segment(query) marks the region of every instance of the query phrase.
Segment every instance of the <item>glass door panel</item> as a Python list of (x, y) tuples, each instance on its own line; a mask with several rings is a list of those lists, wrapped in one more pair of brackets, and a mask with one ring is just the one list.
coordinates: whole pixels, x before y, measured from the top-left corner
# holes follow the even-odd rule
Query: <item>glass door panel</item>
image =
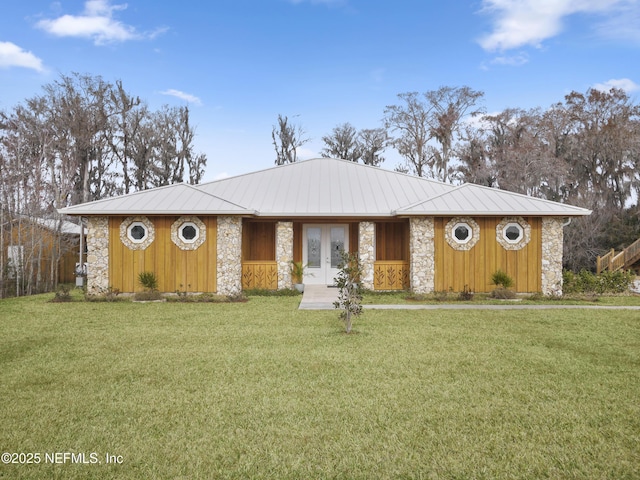
[(302, 259), (306, 269), (303, 281), (308, 284), (316, 284), (333, 285), (338, 272), (341, 261), (341, 253), (348, 248), (348, 225), (327, 225), (309, 224), (303, 226), (303, 246)]
[(321, 268), (322, 256), (322, 229), (319, 227), (307, 227), (307, 264), (308, 268)]
[(345, 247), (345, 227), (341, 226), (336, 227), (331, 227), (330, 232), (331, 265), (331, 268), (337, 269), (340, 266), (342, 258), (341, 257), (343, 251)]

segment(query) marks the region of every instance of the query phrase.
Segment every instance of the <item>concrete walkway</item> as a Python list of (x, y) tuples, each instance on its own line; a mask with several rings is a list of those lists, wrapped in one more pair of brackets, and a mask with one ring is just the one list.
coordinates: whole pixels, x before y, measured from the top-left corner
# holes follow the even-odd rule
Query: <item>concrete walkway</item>
[(334, 310), (333, 302), (337, 301), (339, 289), (335, 287), (329, 287), (325, 285), (305, 285), (302, 299), (299, 306), (299, 309), (304, 310)]
[[(556, 304), (534, 305), (527, 305), (516, 302), (497, 305), (478, 305), (461, 303), (457, 304), (396, 304), (374, 305), (363, 305), (363, 309), (377, 309), (396, 310), (400, 309), (411, 310), (435, 310), (439, 309), (480, 310), (504, 310), (527, 309), (541, 310), (560, 309), (588, 309), (611, 310), (640, 310), (640, 306), (571, 305)], [(305, 285), (305, 289), (299, 307), (300, 310), (334, 310), (333, 302), (337, 300), (339, 290), (335, 287), (329, 287), (325, 285)]]

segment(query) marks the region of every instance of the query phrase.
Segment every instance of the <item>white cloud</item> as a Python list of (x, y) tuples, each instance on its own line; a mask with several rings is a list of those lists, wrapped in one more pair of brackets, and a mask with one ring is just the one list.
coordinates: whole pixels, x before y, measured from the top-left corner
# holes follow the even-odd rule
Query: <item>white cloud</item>
[(602, 37), (625, 42), (630, 42), (636, 45), (640, 45), (640, 28), (637, 27), (640, 25), (640, 2), (629, 0), (620, 4), (610, 15), (596, 26), (596, 32)]
[(176, 97), (189, 103), (192, 103), (199, 106), (202, 105), (201, 99), (195, 96), (178, 90), (173, 89), (170, 89), (160, 92), (161, 94)]
[(76, 37), (92, 39), (96, 45), (132, 40), (144, 37), (133, 27), (125, 24), (113, 18), (113, 12), (127, 8), (127, 4), (117, 5), (111, 5), (109, 0), (87, 0), (85, 4), (84, 12), (80, 15), (63, 15), (54, 19), (47, 19), (39, 21), (36, 26), (55, 36), (64, 37)]
[(32, 53), (24, 50), (18, 46), (10, 42), (0, 42), (0, 68), (20, 67), (29, 68), (40, 72), (45, 71), (41, 60)]
[(491, 62), (492, 64), (497, 65), (520, 66), (525, 64), (529, 62), (529, 56), (525, 53), (520, 53), (520, 54), (509, 56), (499, 56), (494, 58)]
[(620, 89), (628, 93), (635, 91), (640, 90), (640, 86), (633, 81), (627, 78), (621, 79), (611, 79), (603, 83), (598, 83), (593, 86), (594, 89), (602, 91), (607, 92), (613, 88)]
[(563, 30), (563, 18), (575, 14), (594, 14), (609, 15), (619, 11), (624, 6), (635, 4), (635, 0), (483, 0), (483, 7), (482, 12), (494, 16), (494, 27), (491, 33), (481, 38), (479, 42), (483, 49), (490, 51), (503, 51), (528, 45), (536, 47), (540, 47), (543, 41), (557, 35)]

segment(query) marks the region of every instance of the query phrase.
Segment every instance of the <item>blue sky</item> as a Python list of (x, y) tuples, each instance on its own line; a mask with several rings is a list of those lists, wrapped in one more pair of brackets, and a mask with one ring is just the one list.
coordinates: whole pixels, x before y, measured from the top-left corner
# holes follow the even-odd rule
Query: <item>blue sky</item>
[[(195, 149), (208, 155), (206, 180), (272, 167), (275, 156), (271, 142), (271, 130), (279, 114), (286, 115), (304, 128), (311, 139), (300, 151), (301, 158), (319, 157), (323, 137), (339, 124), (349, 122), (359, 129), (380, 127), (385, 106), (396, 103), (396, 94), (412, 91), (425, 92), (443, 86), (466, 86), (485, 92), (483, 104), (488, 112), (497, 112), (509, 107), (547, 107), (571, 91), (614, 86), (625, 89), (636, 101), (640, 85), (640, 0), (490, 0), (433, 2), (425, 0), (215, 0), (172, 2), (152, 0), (64, 0), (55, 2), (34, 0), (4, 3), (0, 17), (0, 109), (7, 110), (42, 91), (42, 86), (72, 72), (102, 76), (107, 81), (121, 80), (128, 92), (145, 100), (153, 109), (164, 105), (189, 105), (197, 132)], [(383, 168), (393, 169), (399, 160), (390, 150)]]

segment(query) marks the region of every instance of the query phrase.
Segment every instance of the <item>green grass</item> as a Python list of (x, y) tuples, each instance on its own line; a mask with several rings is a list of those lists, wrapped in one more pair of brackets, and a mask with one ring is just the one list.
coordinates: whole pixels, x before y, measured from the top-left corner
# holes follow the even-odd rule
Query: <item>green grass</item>
[[(251, 297), (248, 303), (48, 303), (49, 295), (0, 301), (0, 451), (5, 452), (97, 452), (102, 465), (0, 465), (0, 478), (273, 478), (384, 478), (493, 479), (497, 478), (626, 479), (640, 478), (640, 320), (637, 311), (554, 310), (550, 311), (366, 311), (355, 323), (356, 334), (346, 335), (335, 311), (297, 311), (299, 297)], [(123, 464), (106, 465), (105, 454), (122, 455)]]
[[(464, 303), (475, 304), (493, 304), (500, 305), (505, 303), (505, 301), (491, 298), (489, 294), (475, 294), (472, 301), (461, 301), (458, 293), (446, 292), (422, 295), (416, 297), (405, 291), (364, 291), (363, 305), (390, 304), (405, 304), (409, 305), (422, 304)], [(517, 302), (526, 305), (556, 305), (560, 304), (571, 305), (634, 306), (640, 306), (640, 295), (631, 293), (613, 295), (580, 294), (568, 295), (558, 298), (546, 297), (539, 295), (517, 295)]]

